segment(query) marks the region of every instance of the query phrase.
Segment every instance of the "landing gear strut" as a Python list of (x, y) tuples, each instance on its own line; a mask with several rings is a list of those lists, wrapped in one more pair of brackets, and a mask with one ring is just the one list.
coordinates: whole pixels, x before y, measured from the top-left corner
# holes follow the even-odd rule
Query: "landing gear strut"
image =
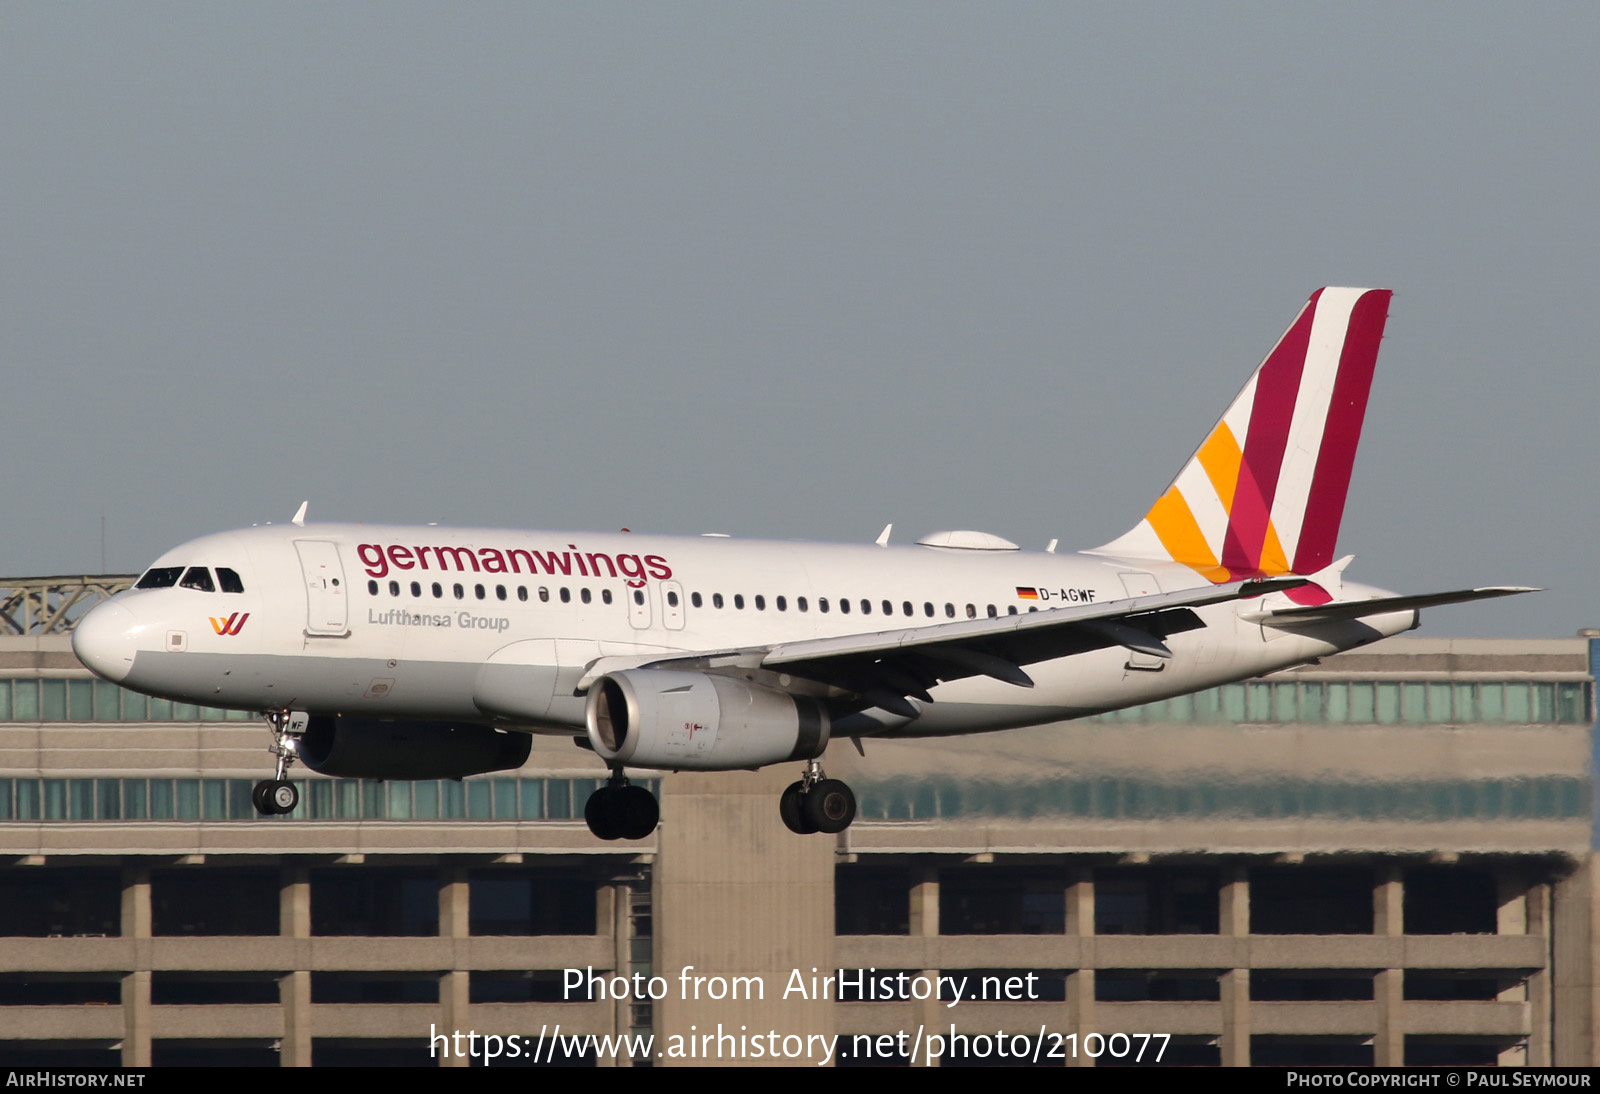
[(824, 833), (835, 834), (849, 827), (856, 813), (856, 802), (852, 791), (844, 782), (826, 778), (817, 759), (811, 759), (802, 778), (786, 788), (780, 799), (779, 812), (787, 828), (798, 834)]
[(274, 711), (264, 714), (274, 738), (268, 751), (276, 756), (276, 775), (274, 779), (258, 782), (252, 790), (252, 800), (257, 812), (266, 815), (282, 815), (292, 812), (298, 804), (298, 789), (285, 777), (298, 755), (298, 742), (306, 727), (306, 715), (284, 711)]
[(633, 840), (647, 838), (655, 829), (659, 819), (659, 806), (654, 796), (647, 788), (633, 785), (619, 770), (614, 771), (606, 786), (599, 788), (591, 794), (585, 805), (585, 820), (591, 832), (598, 838), (604, 840), (628, 839)]

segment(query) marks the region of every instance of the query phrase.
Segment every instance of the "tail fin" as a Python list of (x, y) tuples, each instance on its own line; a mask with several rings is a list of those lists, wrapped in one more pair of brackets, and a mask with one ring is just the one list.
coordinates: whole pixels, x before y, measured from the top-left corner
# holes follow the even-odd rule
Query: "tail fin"
[(1216, 583), (1254, 576), (1314, 573), (1331, 563), (1379, 346), (1392, 293), (1383, 289), (1323, 288), (1314, 295), (1162, 497), (1136, 527), (1094, 553), (1136, 558), (1170, 560), (1190, 566)]

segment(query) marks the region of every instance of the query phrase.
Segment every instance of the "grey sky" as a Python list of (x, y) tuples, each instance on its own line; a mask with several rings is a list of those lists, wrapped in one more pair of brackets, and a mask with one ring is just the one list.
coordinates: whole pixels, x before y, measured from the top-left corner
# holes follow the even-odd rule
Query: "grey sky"
[(1591, 5), (271, 4), (26, 4), (0, 0), (0, 343), (7, 396), (0, 574), (95, 570), (104, 510), (111, 568), (133, 570), (184, 537), (288, 515), (308, 496), (314, 518), (695, 532), (868, 541), (891, 519), (899, 539), (951, 526), (990, 530), (1027, 545), (1095, 546), (1141, 517), (1312, 290), (1326, 283), (1397, 289), (1339, 546), (1359, 556), (1351, 577), (1411, 592), (1495, 582), (1548, 585), (1549, 594), (1427, 613), (1431, 634), (1561, 635), (1600, 621), (1595, 569), (1597, 205), (1600, 10)]

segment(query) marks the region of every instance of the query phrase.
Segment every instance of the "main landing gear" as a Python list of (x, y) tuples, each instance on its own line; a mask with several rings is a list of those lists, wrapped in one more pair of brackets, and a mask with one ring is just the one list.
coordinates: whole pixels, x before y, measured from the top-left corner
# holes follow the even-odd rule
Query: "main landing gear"
[(655, 829), (659, 819), (659, 806), (653, 794), (645, 787), (632, 785), (620, 771), (615, 771), (606, 785), (592, 792), (585, 806), (585, 820), (591, 832), (598, 838), (604, 840), (628, 839), (633, 840), (647, 838)]
[(835, 834), (848, 828), (856, 815), (856, 801), (853, 793), (844, 782), (826, 778), (817, 759), (808, 761), (803, 778), (790, 785), (781, 795), (779, 809), (784, 824), (793, 832), (800, 834), (822, 833)]
[(264, 714), (274, 738), (268, 751), (277, 757), (275, 779), (258, 782), (252, 790), (252, 801), (258, 813), (265, 815), (281, 815), (291, 813), (298, 804), (298, 788), (285, 777), (298, 754), (298, 741), (306, 726), (306, 715), (283, 711), (275, 711)]

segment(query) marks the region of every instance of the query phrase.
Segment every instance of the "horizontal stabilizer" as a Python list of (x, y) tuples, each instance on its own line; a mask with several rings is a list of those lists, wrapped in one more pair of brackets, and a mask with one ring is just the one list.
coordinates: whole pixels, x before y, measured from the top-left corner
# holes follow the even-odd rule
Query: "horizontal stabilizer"
[(1274, 626), (1318, 623), (1362, 618), (1369, 616), (1539, 591), (1532, 587), (1483, 587), (1430, 594), (1384, 597), (1358, 601), (1333, 602), (1319, 605), (1290, 607), (1273, 611), (1241, 613), (1243, 620)]

